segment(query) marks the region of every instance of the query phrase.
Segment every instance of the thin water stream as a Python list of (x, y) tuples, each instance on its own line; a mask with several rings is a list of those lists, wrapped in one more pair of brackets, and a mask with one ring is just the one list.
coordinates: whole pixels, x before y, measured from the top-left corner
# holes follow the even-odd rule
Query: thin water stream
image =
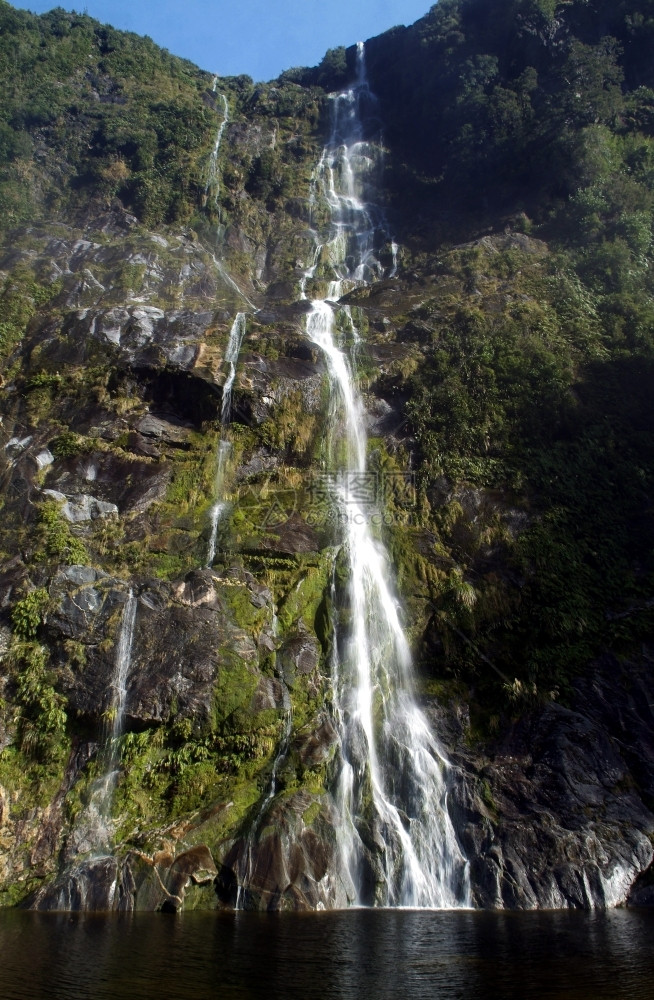
[(246, 331), (246, 313), (238, 312), (231, 327), (224, 361), (230, 367), (223, 387), (221, 411), (221, 432), (216, 455), (216, 470), (214, 482), (214, 501), (210, 513), (210, 531), (206, 561), (206, 566), (211, 568), (216, 555), (217, 539), (219, 523), (227, 507), (224, 497), (226, 469), (231, 451), (231, 443), (225, 432), (230, 423), (232, 394), (238, 358)]
[(105, 717), (98, 755), (101, 772), (91, 787), (89, 801), (78, 817), (68, 839), (67, 848), (68, 855), (91, 853), (97, 854), (110, 851), (114, 828), (112, 817), (112, 802), (119, 775), (120, 759), (120, 739), (124, 732), (127, 691), (137, 613), (138, 599), (130, 587), (124, 604), (114, 660), (114, 667), (109, 687), (111, 698)]
[[(223, 108), (223, 119), (218, 129), (213, 149), (210, 157), (208, 177), (205, 189), (205, 195), (208, 196), (213, 190), (213, 200), (216, 207), (219, 203), (220, 187), (220, 173), (218, 162), (220, 150), (225, 129), (229, 121), (229, 106), (225, 94), (220, 94)], [(213, 90), (215, 93), (217, 80), (214, 77)]]

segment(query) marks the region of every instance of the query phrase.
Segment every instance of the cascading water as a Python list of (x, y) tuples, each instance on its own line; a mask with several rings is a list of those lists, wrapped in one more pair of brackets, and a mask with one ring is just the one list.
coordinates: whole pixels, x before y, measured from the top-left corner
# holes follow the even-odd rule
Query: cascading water
[(113, 830), (111, 815), (112, 800), (118, 777), (120, 754), (120, 739), (124, 730), (127, 686), (130, 669), (138, 599), (130, 588), (124, 604), (114, 663), (114, 669), (110, 684), (111, 700), (106, 714), (99, 756), (102, 772), (92, 785), (89, 802), (76, 822), (68, 847), (72, 854), (109, 849)]
[(211, 257), (215, 267), (222, 279), (239, 297), (254, 314), (258, 311), (256, 307), (227, 271), (223, 263), (212, 253)]
[(210, 568), (215, 558), (216, 552), (218, 525), (227, 506), (223, 498), (224, 494), (225, 476), (227, 464), (231, 450), (231, 443), (225, 434), (230, 421), (232, 393), (236, 372), (238, 358), (246, 330), (246, 313), (238, 312), (231, 327), (225, 355), (225, 364), (229, 366), (227, 375), (223, 388), (221, 412), (221, 433), (216, 454), (216, 471), (214, 483), (214, 496), (215, 500), (210, 512), (210, 533), (206, 564)]
[[(226, 127), (229, 122), (229, 106), (225, 94), (220, 95), (223, 107), (223, 119), (218, 129), (214, 146), (210, 158), (208, 176), (205, 191), (206, 198), (213, 190), (213, 200), (215, 205), (218, 205), (220, 192), (220, 173), (218, 165), (219, 154), (223, 136)], [(217, 79), (214, 77), (213, 90), (215, 93), (216, 87)]]
[(119, 754), (118, 741), (124, 730), (127, 684), (131, 662), (131, 657), (138, 600), (130, 588), (124, 607), (118, 642), (116, 649), (115, 666), (111, 684), (112, 696), (111, 719), (111, 729), (105, 741), (107, 760), (107, 770), (115, 771)]
[(395, 277), (397, 273), (398, 261), (398, 256), (399, 246), (395, 241), (391, 241), (392, 267), (388, 277)]
[[(223, 110), (223, 118), (219, 126), (213, 148), (210, 155), (204, 201), (205, 205), (211, 194), (213, 202), (218, 210), (218, 223), (216, 237), (216, 243), (220, 242), (221, 233), (223, 229), (221, 222), (220, 199), (220, 186), (221, 178), (219, 164), (219, 155), (225, 130), (230, 121), (229, 114), (229, 105), (225, 94), (220, 94)], [(211, 253), (212, 260), (218, 272), (223, 280), (253, 312), (257, 311), (255, 306), (233, 278), (228, 272), (221, 260), (216, 257), (215, 253)], [(216, 93), (218, 77), (214, 76), (212, 84), (212, 91)]]
[(469, 905), (468, 871), (446, 806), (450, 766), (412, 695), (412, 662), (392, 588), (389, 558), (381, 542), (372, 535), (369, 510), (359, 492), (366, 479), (366, 438), (364, 409), (346, 356), (335, 343), (335, 301), (344, 291), (384, 275), (374, 252), (376, 234), (384, 237), (381, 213), (363, 198), (375, 164), (375, 143), (365, 140), (366, 122), (375, 106), (366, 78), (364, 47), (359, 43), (357, 80), (351, 89), (332, 96), (332, 132), (314, 174), (313, 199), (328, 205), (332, 222), (323, 238), (317, 234), (313, 262), (304, 275), (300, 289), (305, 300), (308, 283), (327, 282), (327, 296), (312, 299), (306, 323), (307, 337), (322, 350), (327, 362), (332, 400), (328, 448), (332, 500), (344, 529), (343, 554), (348, 570), (348, 628), (337, 628), (333, 659), (334, 715), (341, 743), (334, 797), (343, 820), (338, 835), (343, 866), (351, 881), (352, 903), (440, 908)]

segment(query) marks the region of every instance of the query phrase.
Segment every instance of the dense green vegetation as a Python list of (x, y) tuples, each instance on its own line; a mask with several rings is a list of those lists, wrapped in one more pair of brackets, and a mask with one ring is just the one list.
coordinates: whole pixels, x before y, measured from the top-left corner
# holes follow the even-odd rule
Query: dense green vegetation
[[(149, 38), (115, 30), (87, 16), (57, 8), (39, 18), (0, 0), (0, 84), (4, 96), (0, 113), (0, 208), (2, 228), (36, 217), (88, 218), (117, 200), (147, 225), (192, 222), (201, 227), (206, 218), (215, 222), (219, 214), (211, 196), (209, 158), (224, 106), (212, 88), (211, 75), (157, 47)], [(220, 80), (220, 93), (225, 95), (232, 118), (235, 111), (276, 121), (275, 128), (284, 129), (284, 120), (306, 114), (307, 123), (315, 122), (314, 94), (307, 101), (303, 91), (290, 81), (280, 88), (256, 87), (248, 76)], [(289, 150), (261, 149), (238, 166), (228, 169), (226, 178), (237, 191), (245, 184), (250, 194), (267, 202), (292, 193), (294, 172), (304, 152), (301, 136), (296, 134)]]
[[(617, 215), (627, 211), (622, 238), (636, 225), (630, 213), (647, 210), (650, 201), (641, 188), (651, 183), (651, 153), (647, 141), (652, 129), (653, 74), (650, 55), (654, 40), (654, 22), (650, 5), (642, 0), (557, 2), (553, 0), (443, 0), (410, 30), (397, 29), (372, 41), (368, 47), (368, 62), (375, 89), (382, 102), (388, 139), (399, 151), (390, 168), (406, 186), (412, 180), (407, 196), (414, 202), (424, 184), (426, 198), (433, 197), (442, 216), (440, 223), (461, 232), (461, 213), (478, 232), (483, 216), (496, 223), (498, 210), (522, 208), (539, 221), (558, 216), (569, 221), (568, 198), (576, 196), (576, 211), (592, 216), (589, 187), (595, 195), (594, 210), (606, 224), (618, 225)], [(608, 193), (606, 182), (611, 171), (621, 173), (621, 182)], [(607, 238), (619, 235), (612, 229)]]
[(0, 202), (4, 226), (41, 214), (77, 213), (89, 195), (106, 205), (116, 195), (145, 222), (184, 221), (198, 205), (204, 160), (216, 118), (209, 101), (202, 103), (201, 94), (210, 88), (210, 78), (189, 63), (164, 53), (150, 39), (116, 31), (82, 14), (70, 14), (59, 8), (39, 17), (12, 8), (3, 1), (0, 5), (0, 78), (4, 97), (0, 114), (0, 152), (2, 159)]
[[(654, 345), (654, 285), (652, 274), (654, 143), (653, 11), (647, 2), (556, 2), (552, 0), (443, 0), (412, 28), (395, 30), (369, 44), (369, 63), (392, 148), (388, 172), (392, 204), (412, 254), (411, 263), (424, 286), (424, 298), (399, 336), (422, 342), (427, 361), (412, 377), (408, 406), (420, 452), (420, 477), (448, 553), (475, 591), (472, 601), (457, 603), (441, 581), (433, 622), (445, 661), (456, 675), (483, 687), (481, 698), (504, 704), (506, 684), (489, 663), (520, 683), (508, 693), (566, 691), (576, 672), (605, 648), (633, 653), (652, 630), (651, 599), (654, 592), (651, 507), (653, 479), (651, 376)], [(524, 522), (500, 538), (493, 520), (502, 509), (518, 511)], [(447, 248), (502, 229), (521, 237)], [(453, 522), (437, 512), (443, 501), (458, 503)], [(494, 513), (485, 515), (471, 499), (480, 489)]]

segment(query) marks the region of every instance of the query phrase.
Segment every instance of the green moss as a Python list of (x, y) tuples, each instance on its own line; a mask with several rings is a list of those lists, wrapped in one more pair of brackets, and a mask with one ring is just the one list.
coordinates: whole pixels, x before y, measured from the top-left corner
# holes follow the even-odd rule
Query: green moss
[(212, 726), (218, 729), (227, 726), (233, 729), (238, 728), (238, 724), (242, 719), (234, 719), (235, 714), (240, 710), (245, 710), (251, 701), (257, 686), (257, 678), (255, 673), (248, 667), (247, 663), (230, 650), (225, 650), (221, 660), (214, 689), (214, 696)]
[(317, 415), (306, 411), (306, 405), (299, 389), (284, 396), (280, 403), (276, 406), (270, 418), (258, 428), (263, 444), (276, 450), (283, 451), (299, 460), (313, 451), (314, 442), (319, 429), (319, 419)]
[(286, 592), (279, 600), (278, 611), (280, 622), (284, 630), (290, 630), (293, 625), (302, 622), (310, 631), (314, 630), (319, 608), (330, 585), (332, 566), (332, 555), (330, 551), (324, 551), (317, 558), (317, 563), (300, 566), (298, 575)]
[(65, 459), (75, 457), (91, 450), (96, 446), (96, 442), (70, 431), (65, 431), (49, 441), (49, 447), (55, 458)]
[(39, 516), (36, 534), (37, 546), (35, 558), (40, 561), (55, 561), (68, 565), (87, 565), (90, 560), (83, 541), (72, 533), (69, 523), (61, 515), (61, 505), (55, 501), (45, 501), (39, 505)]
[[(28, 323), (35, 313), (58, 295), (62, 287), (61, 281), (45, 284), (40, 282), (34, 273), (25, 265), (21, 263), (4, 280), (0, 290), (0, 364), (6, 360), (22, 340)], [(0, 189), (2, 180), (0, 170)]]
[(42, 885), (42, 879), (31, 877), (25, 879), (6, 886), (0, 886), (0, 908), (12, 908), (17, 907), (22, 903), (35, 891)]
[(302, 817), (304, 824), (308, 827), (312, 826), (315, 821), (321, 813), (322, 806), (321, 801), (317, 800), (313, 802), (303, 814)]

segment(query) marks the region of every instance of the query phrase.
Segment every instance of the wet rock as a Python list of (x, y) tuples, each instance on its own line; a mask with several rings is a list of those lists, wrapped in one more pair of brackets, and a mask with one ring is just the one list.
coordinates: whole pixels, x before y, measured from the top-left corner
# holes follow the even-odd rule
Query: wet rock
[[(230, 611), (216, 589), (216, 579), (210, 570), (192, 571), (184, 580), (170, 584), (159, 581), (139, 581), (136, 625), (127, 680), (126, 714), (131, 721), (166, 721), (174, 710), (176, 716), (192, 718), (198, 727), (208, 720), (216, 709), (215, 690), (230, 673), (240, 669), (243, 683), (232, 691), (233, 707), (249, 705), (260, 678), (258, 663), (260, 654), (257, 642), (233, 621)], [(92, 568), (77, 566), (63, 568), (56, 576), (50, 589), (52, 604), (47, 627), (59, 682), (72, 710), (98, 719), (107, 708), (117, 640), (129, 584)], [(266, 600), (271, 596), (265, 587), (250, 593), (247, 581), (229, 581), (229, 589), (242, 586), (245, 599)]]
[(73, 786), (78, 777), (97, 749), (96, 745), (75, 739), (65, 770), (62, 782), (51, 803), (46, 806), (40, 819), (38, 834), (31, 847), (29, 859), (31, 867), (42, 871), (52, 867), (54, 860), (60, 852), (65, 828), (64, 804), (66, 796)]
[(249, 573), (246, 578), (250, 602), (253, 607), (260, 608), (268, 606), (272, 606), (272, 594), (269, 588), (262, 584), (257, 583)]
[(303, 766), (312, 768), (324, 763), (332, 757), (338, 741), (338, 734), (333, 722), (327, 714), (323, 714), (315, 720), (308, 731), (301, 731), (293, 741), (292, 748)]
[(211, 717), (214, 685), (218, 669), (218, 652), (224, 639), (221, 623), (210, 607), (200, 605), (192, 606), (173, 603), (163, 588), (159, 593), (160, 603), (151, 599), (151, 595), (143, 594), (138, 613), (138, 629), (133, 648), (127, 695), (127, 713), (131, 718), (150, 722), (168, 720), (174, 704), (177, 716), (193, 718), (199, 725)]
[(211, 885), (217, 874), (217, 869), (209, 848), (205, 845), (199, 845), (175, 855), (173, 849), (163, 850), (154, 854), (151, 858), (141, 853), (132, 852), (127, 859), (133, 883), (133, 908), (140, 911), (153, 911), (160, 910), (175, 912), (183, 908), (187, 889), (192, 885), (199, 886)]
[(237, 481), (243, 480), (261, 473), (275, 468), (280, 464), (281, 460), (280, 456), (273, 454), (265, 448), (260, 448), (250, 456), (247, 462), (240, 466), (236, 471), (236, 477)]
[(98, 644), (110, 635), (111, 626), (110, 619), (120, 615), (128, 593), (125, 583), (99, 570), (84, 566), (69, 566), (58, 571), (50, 588), (50, 595), (53, 607), (48, 617), (48, 627), (51, 632), (90, 645)]
[(578, 681), (576, 706), (571, 710), (553, 702), (516, 725), (491, 755), (474, 759), (457, 739), (454, 726), (450, 728), (458, 774), (450, 790), (450, 802), (465, 851), (471, 862), (471, 878), (476, 904), (486, 907), (533, 908), (614, 906), (628, 901), (631, 885), (653, 862), (654, 817), (642, 797), (648, 798), (654, 772), (648, 698), (641, 698), (650, 669), (611, 661), (599, 665), (589, 677)]
[(48, 481), (51, 489), (65, 497), (87, 496), (89, 484), (93, 484), (92, 489), (97, 503), (113, 505), (121, 513), (141, 513), (164, 496), (171, 476), (170, 466), (164, 463), (154, 463), (135, 460), (127, 460), (111, 453), (93, 452), (57, 464), (56, 474)]
[(298, 676), (308, 675), (316, 670), (320, 659), (320, 649), (317, 639), (305, 630), (286, 637), (280, 647), (277, 660), (279, 669), (286, 685), (292, 688), (297, 680)]
[(244, 353), (240, 360), (237, 382), (241, 407), (247, 413), (248, 419), (257, 424), (267, 419), (272, 408), (282, 402), (284, 398), (297, 392), (301, 393), (303, 408), (308, 413), (319, 413), (322, 406), (322, 376), (324, 369), (322, 362), (299, 357), (282, 357), (272, 360), (259, 355)]
[(40, 452), (35, 457), (36, 464), (38, 469), (41, 470), (53, 464), (55, 458), (47, 447)]
[[(60, 685), (66, 695), (73, 710), (97, 718), (108, 709), (111, 695), (109, 686), (114, 664), (115, 648), (128, 589), (125, 582), (89, 567), (73, 566), (64, 568), (57, 573), (50, 588), (52, 608), (48, 616), (47, 629), (52, 645)], [(75, 643), (78, 652), (74, 658), (69, 656), (67, 642)]]
[(271, 709), (287, 709), (289, 704), (288, 694), (285, 687), (277, 678), (267, 677), (264, 676), (260, 679), (256, 690), (250, 704), (250, 711), (255, 713)]
[(206, 845), (198, 845), (176, 856), (168, 868), (164, 880), (169, 893), (181, 900), (183, 906), (185, 890), (192, 884), (201, 886), (212, 884), (217, 874), (217, 869), (211, 853)]
[(3, 563), (0, 567), (0, 608), (8, 608), (16, 599), (16, 595), (22, 591), (28, 584), (28, 575), (27, 570), (20, 556), (14, 556), (13, 558)]
[(305, 522), (298, 513), (277, 523), (277, 516), (284, 516), (284, 512), (273, 507), (268, 510), (265, 523), (266, 535), (258, 542), (261, 548), (267, 551), (293, 555), (320, 551), (320, 537), (317, 531)]
[[(243, 872), (247, 870), (245, 885), (241, 886), (240, 903), (245, 909), (284, 910), (307, 910), (346, 906), (352, 897), (352, 888), (347, 875), (342, 870), (335, 834), (335, 824), (340, 821), (330, 803), (303, 791), (283, 800), (274, 802), (262, 823), (255, 844), (240, 840), (236, 842), (224, 860), (216, 881), (218, 896), (227, 905), (235, 905)], [(249, 851), (250, 865), (245, 865), (244, 858)]]
[(141, 434), (137, 432), (130, 432), (127, 439), (126, 446), (131, 452), (148, 457), (160, 458), (161, 453), (158, 447)]
[(165, 312), (155, 306), (141, 306), (115, 307), (105, 310), (81, 310), (66, 319), (62, 330), (63, 338), (98, 342), (117, 350), (124, 360), (133, 365), (154, 366), (163, 364), (186, 370), (192, 368), (198, 356), (200, 342), (213, 322), (213, 314), (209, 312)]
[(172, 418), (164, 419), (148, 413), (137, 425), (136, 429), (140, 435), (158, 440), (170, 445), (183, 445), (187, 442), (191, 425), (180, 421), (176, 421)]
[(100, 500), (88, 494), (79, 494), (68, 496), (54, 490), (47, 489), (43, 491), (44, 495), (61, 503), (61, 514), (68, 521), (75, 524), (118, 515), (118, 507), (114, 504)]
[(33, 436), (29, 435), (21, 438), (17, 437), (13, 437), (5, 444), (4, 449), (9, 458), (14, 459), (27, 450), (33, 440)]
[(95, 857), (67, 866), (57, 878), (36, 892), (26, 903), (27, 908), (40, 911), (94, 912), (177, 910), (183, 907), (186, 890), (192, 885), (199, 886), (211, 885), (217, 874), (217, 869), (210, 851), (206, 845), (198, 845), (177, 855), (171, 850), (163, 850), (151, 856), (133, 851), (121, 860), (113, 856)]
[(127, 687), (126, 713), (131, 719), (150, 722), (168, 720), (171, 716), (192, 718), (196, 726), (205, 725), (222, 706), (216, 703), (216, 691), (221, 689), (222, 682), (235, 672), (240, 672), (241, 682), (230, 696), (234, 699), (232, 710), (239, 705), (247, 706), (256, 688), (260, 676), (258, 668), (259, 651), (255, 640), (236, 625), (224, 602), (217, 596), (210, 570), (193, 571), (182, 583), (168, 584), (152, 581), (140, 588), (137, 621)]
[(37, 892), (34, 898), (28, 902), (27, 908), (40, 911), (104, 912), (117, 910), (120, 899), (120, 892), (118, 880), (119, 864), (114, 857), (102, 857), (83, 862), (63, 872), (61, 876), (52, 883)]
[(176, 602), (191, 607), (206, 607), (217, 609), (220, 605), (213, 581), (212, 571), (208, 569), (190, 571), (184, 581), (173, 585), (173, 592)]

